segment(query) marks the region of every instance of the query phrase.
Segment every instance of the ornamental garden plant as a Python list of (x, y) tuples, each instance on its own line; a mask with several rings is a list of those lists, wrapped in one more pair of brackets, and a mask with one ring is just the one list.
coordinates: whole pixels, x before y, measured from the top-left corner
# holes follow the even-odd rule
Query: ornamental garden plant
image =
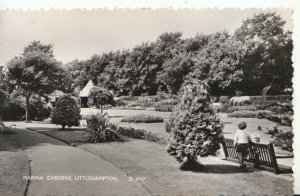
[(198, 156), (203, 157), (211, 155), (216, 155), (220, 147), (220, 143), (222, 139), (223, 124), (216, 115), (211, 103), (210, 96), (207, 90), (206, 85), (197, 81), (191, 81), (193, 82), (186, 83), (183, 88), (184, 92), (180, 102), (176, 107), (172, 114), (166, 127), (168, 132), (171, 134), (171, 139), (166, 150), (170, 155), (175, 157), (178, 162), (184, 162), (186, 166), (193, 165), (196, 161)]
[(75, 97), (73, 97), (70, 95), (65, 95), (61, 97), (60, 97), (58, 101), (56, 102), (52, 117), (52, 123), (61, 125), (63, 130), (64, 130), (67, 125), (69, 127), (74, 126), (79, 126), (81, 117), (80, 112), (80, 108), (78, 102)]

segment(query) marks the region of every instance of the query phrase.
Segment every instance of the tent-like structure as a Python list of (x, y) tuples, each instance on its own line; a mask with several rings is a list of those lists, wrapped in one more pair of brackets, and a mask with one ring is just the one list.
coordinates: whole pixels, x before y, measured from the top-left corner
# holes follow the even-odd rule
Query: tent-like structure
[(90, 80), (82, 90), (81, 90), (79, 95), (80, 99), (80, 103), (81, 107), (88, 107), (88, 97), (91, 89), (95, 86), (93, 82)]

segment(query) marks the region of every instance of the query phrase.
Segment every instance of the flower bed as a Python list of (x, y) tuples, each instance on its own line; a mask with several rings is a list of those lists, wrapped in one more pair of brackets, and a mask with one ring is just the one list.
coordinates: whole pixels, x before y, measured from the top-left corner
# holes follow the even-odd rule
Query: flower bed
[(154, 133), (151, 132), (144, 129), (137, 129), (130, 127), (123, 127), (119, 126), (116, 131), (118, 134), (137, 139), (148, 140), (146, 141), (154, 142), (162, 144), (166, 144), (168, 139), (158, 134)]
[(121, 122), (125, 122), (142, 123), (150, 123), (163, 122), (163, 118), (159, 116), (157, 116), (146, 114), (137, 114), (139, 115), (134, 115), (126, 117), (124, 117), (121, 121)]
[(237, 118), (264, 118), (266, 115), (272, 113), (269, 111), (264, 110), (260, 110), (254, 111), (245, 110), (243, 111), (236, 111), (228, 114), (228, 117)]

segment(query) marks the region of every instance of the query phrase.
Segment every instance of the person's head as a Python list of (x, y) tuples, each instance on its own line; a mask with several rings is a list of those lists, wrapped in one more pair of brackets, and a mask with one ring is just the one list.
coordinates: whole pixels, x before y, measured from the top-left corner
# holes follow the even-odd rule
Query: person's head
[(244, 130), (247, 126), (246, 122), (245, 121), (242, 121), (238, 122), (238, 125), (239, 129)]

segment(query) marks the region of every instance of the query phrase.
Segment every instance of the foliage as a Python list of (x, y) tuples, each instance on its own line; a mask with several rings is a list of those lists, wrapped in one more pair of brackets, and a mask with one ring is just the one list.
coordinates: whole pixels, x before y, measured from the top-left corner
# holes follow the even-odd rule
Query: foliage
[(171, 112), (176, 104), (178, 103), (178, 100), (174, 99), (165, 99), (167, 100), (163, 100), (159, 102), (156, 102), (155, 105), (155, 111), (167, 112)]
[(89, 106), (94, 106), (99, 109), (101, 109), (101, 113), (102, 113), (104, 104), (105, 105), (110, 105), (108, 104), (115, 106), (115, 103), (113, 95), (107, 90), (106, 89), (95, 86), (90, 91), (90, 93), (88, 97), (88, 102)]
[(281, 130), (281, 132), (275, 135), (274, 145), (277, 146), (281, 147), (282, 150), (286, 150), (292, 152), (293, 152), (293, 140), (294, 136), (293, 132), (289, 131), (290, 132), (282, 132)]
[(173, 105), (156, 105), (155, 107), (155, 111), (164, 112), (172, 112), (174, 107)]
[(211, 104), (209, 95), (204, 84), (199, 83), (198, 81), (193, 81), (195, 82), (185, 84), (184, 92), (180, 102), (173, 112), (167, 125), (167, 129), (171, 134), (172, 138), (168, 146), (167, 150), (170, 155), (175, 157), (181, 163), (186, 156), (188, 162), (196, 160), (198, 155), (203, 157), (210, 155), (215, 155), (219, 147), (223, 125), (219, 118), (215, 115), (214, 110)]
[(277, 122), (280, 124), (288, 126), (292, 126), (293, 119), (293, 115), (289, 114), (279, 114), (267, 113), (269, 114), (265, 115), (265, 118), (272, 121)]
[(65, 129), (66, 126), (70, 127), (73, 126), (78, 126), (80, 123), (81, 116), (80, 115), (80, 108), (78, 102), (75, 97), (73, 97), (70, 95), (65, 95), (61, 97), (60, 97), (58, 101), (56, 102), (52, 117), (52, 123), (58, 124), (62, 126), (62, 129)]
[(4, 91), (0, 90), (0, 100), (1, 98), (0, 107), (0, 120), (2, 117), (2, 120), (24, 120), (25, 112), (25, 110), (20, 103), (18, 99), (13, 99), (12, 95), (7, 95)]
[(129, 122), (140, 123), (150, 123), (163, 122), (163, 118), (159, 116), (157, 116), (146, 114), (137, 114), (139, 115), (134, 115), (125, 117), (120, 121), (123, 122), (127, 122), (131, 123)]
[(207, 83), (210, 92), (217, 96), (225, 95), (230, 96), (253, 95), (265, 95), (286, 94), (285, 90), (292, 87), (291, 81), (293, 70), (291, 58), (293, 46), (290, 32), (284, 31), (284, 22), (281, 17), (274, 13), (262, 13), (245, 20), (232, 36), (226, 31), (206, 35), (200, 34), (183, 40), (181, 32), (169, 32), (161, 34), (155, 41), (142, 43), (129, 50), (111, 52), (94, 55), (89, 59), (82, 61), (75, 60), (68, 65), (74, 83), (82, 88), (88, 80), (92, 80), (96, 84), (100, 84), (104, 86), (109, 90), (113, 90), (116, 96), (129, 95), (139, 96), (142, 95), (153, 95), (165, 92), (178, 95), (180, 88), (185, 81), (196, 78)]
[(63, 70), (60, 66), (59, 62), (55, 60), (52, 54), (52, 45), (44, 45), (37, 42), (33, 42), (24, 48), (24, 52), (20, 57), (15, 57), (7, 63), (8, 73), (8, 77), (11, 84), (15, 86), (14, 90), (26, 98), (26, 120), (29, 120), (29, 102), (30, 98), (33, 94), (42, 95), (51, 93), (55, 89), (63, 89)]
[(260, 94), (265, 95), (274, 95), (283, 93), (285, 88), (291, 88), (292, 84), (291, 80), (293, 72), (292, 62), (291, 58), (293, 47), (291, 36), (291, 32), (285, 32), (283, 27), (285, 23), (280, 16), (275, 13), (269, 13), (264, 13), (258, 14), (251, 18), (244, 21), (240, 28), (237, 29), (235, 33), (236, 38), (244, 44), (242, 45), (248, 45), (248, 50), (243, 61), (243, 71), (244, 75), (242, 81), (244, 85), (240, 86), (240, 90), (248, 95)]
[(116, 141), (120, 141), (121, 139), (119, 135), (116, 131), (117, 127), (113, 124), (109, 122), (109, 118), (107, 114), (107, 113), (102, 114), (98, 113), (99, 114), (89, 116), (86, 120), (87, 122), (87, 128), (85, 129), (83, 133), (88, 141), (88, 142), (95, 143), (101, 142)]
[(242, 110), (244, 111), (236, 111), (228, 114), (227, 116), (233, 118), (265, 118), (267, 115), (271, 113), (270, 111), (262, 110), (251, 111), (247, 110)]
[(166, 138), (160, 135), (144, 129), (138, 129), (131, 127), (126, 127), (118, 126), (117, 131), (120, 134), (129, 137), (133, 137), (131, 138), (146, 140), (152, 142), (156, 142), (162, 144), (166, 144)]
[(230, 113), (237, 111), (246, 111), (244, 110), (251, 111), (261, 110), (264, 108), (260, 106), (255, 106), (249, 105), (251, 106), (233, 106), (227, 109), (227, 111), (225, 112)]
[(30, 100), (30, 105), (29, 109), (30, 117), (31, 119), (40, 121), (45, 119), (49, 118), (53, 108), (51, 104), (46, 102), (44, 99), (44, 98), (37, 96), (33, 96)]
[[(25, 98), (19, 95), (18, 93), (14, 92), (12, 94), (8, 95), (4, 92), (0, 90), (0, 99), (3, 99), (0, 103), (0, 113), (4, 121), (5, 120), (24, 120), (25, 118), (26, 112), (25, 107), (26, 109), (26, 102)], [(30, 118), (36, 120), (43, 120), (49, 117), (52, 110), (52, 108), (51, 104), (46, 102), (43, 98), (37, 95), (35, 95), (30, 98), (29, 102)]]
[(7, 108), (8, 102), (9, 104), (8, 95), (5, 93), (6, 92), (0, 89), (0, 120), (1, 118), (2, 117), (4, 113), (2, 112), (6, 109), (4, 108)]
[(242, 96), (238, 97), (232, 97), (229, 102), (229, 105), (232, 106), (238, 106), (249, 105), (251, 104), (251, 100), (249, 96)]
[(120, 99), (115, 99), (115, 105), (118, 106), (125, 106), (127, 102), (127, 101)]

